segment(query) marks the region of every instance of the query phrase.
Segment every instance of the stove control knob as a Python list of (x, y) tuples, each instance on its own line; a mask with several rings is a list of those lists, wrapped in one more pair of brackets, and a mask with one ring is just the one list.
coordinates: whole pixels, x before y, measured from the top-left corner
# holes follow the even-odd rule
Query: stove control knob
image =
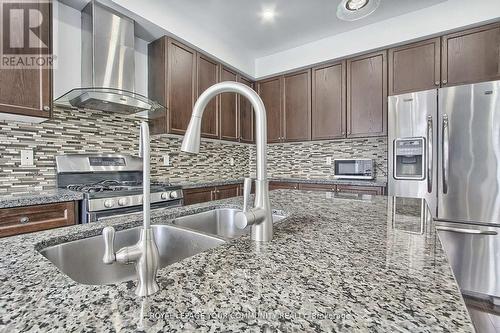
[(170, 194), (170, 198), (172, 199), (176, 199), (178, 198), (178, 194), (177, 191), (172, 191)]
[(118, 205), (121, 206), (125, 206), (127, 203), (127, 199), (125, 198), (120, 198), (118, 201)]
[(114, 205), (114, 201), (112, 200), (105, 200), (104, 202), (104, 206), (107, 208), (112, 208)]
[(161, 195), (161, 199), (165, 200), (168, 199), (169, 199), (170, 195), (170, 193), (168, 192), (163, 192)]

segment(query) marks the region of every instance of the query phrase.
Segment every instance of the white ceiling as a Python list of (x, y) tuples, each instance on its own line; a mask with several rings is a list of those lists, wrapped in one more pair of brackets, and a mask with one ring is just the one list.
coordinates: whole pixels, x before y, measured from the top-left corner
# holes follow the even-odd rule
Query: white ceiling
[[(440, 3), (447, 0), (382, 0), (379, 8), (371, 15), (363, 19), (352, 22), (341, 21), (336, 16), (336, 9), (341, 0), (162, 0), (148, 0), (149, 3), (153, 2), (159, 12), (168, 12), (170, 16), (182, 17), (186, 22), (198, 27), (226, 42), (245, 49), (252, 57), (257, 58), (350, 30), (369, 24), (414, 11)], [(259, 14), (263, 8), (274, 7), (277, 14), (274, 22), (263, 23)]]

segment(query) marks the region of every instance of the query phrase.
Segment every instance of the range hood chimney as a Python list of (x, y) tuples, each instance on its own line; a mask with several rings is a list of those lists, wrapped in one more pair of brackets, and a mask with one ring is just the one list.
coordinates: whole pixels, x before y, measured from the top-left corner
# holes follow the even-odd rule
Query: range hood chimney
[(135, 93), (135, 78), (134, 21), (93, 0), (82, 10), (82, 57), (81, 78), (82, 86), (74, 89), (57, 99), (54, 104), (62, 107), (81, 108), (127, 114), (139, 114), (145, 116), (151, 116), (164, 109), (160, 104), (142, 95)]

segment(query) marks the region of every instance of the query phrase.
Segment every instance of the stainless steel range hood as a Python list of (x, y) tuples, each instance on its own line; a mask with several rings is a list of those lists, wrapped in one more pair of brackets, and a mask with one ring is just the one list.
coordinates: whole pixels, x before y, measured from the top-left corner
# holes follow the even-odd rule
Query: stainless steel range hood
[(142, 95), (135, 93), (134, 21), (93, 0), (82, 11), (82, 87), (75, 88), (56, 100), (55, 105), (63, 107), (82, 108), (126, 114), (134, 114), (139, 113), (144, 116), (148, 115), (151, 117), (165, 109), (160, 104)]

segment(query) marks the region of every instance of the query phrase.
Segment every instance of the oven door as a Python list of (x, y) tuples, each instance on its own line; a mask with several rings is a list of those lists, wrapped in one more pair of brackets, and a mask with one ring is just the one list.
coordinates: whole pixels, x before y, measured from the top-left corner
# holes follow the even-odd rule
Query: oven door
[[(137, 206), (99, 211), (91, 212), (87, 212), (82, 218), (82, 223), (98, 222), (101, 219), (105, 218), (121, 216), (136, 213), (142, 211), (142, 204)], [(151, 210), (163, 208), (169, 208), (182, 206), (182, 199), (177, 199), (179, 200), (175, 200), (164, 202), (160, 202), (151, 204)]]

